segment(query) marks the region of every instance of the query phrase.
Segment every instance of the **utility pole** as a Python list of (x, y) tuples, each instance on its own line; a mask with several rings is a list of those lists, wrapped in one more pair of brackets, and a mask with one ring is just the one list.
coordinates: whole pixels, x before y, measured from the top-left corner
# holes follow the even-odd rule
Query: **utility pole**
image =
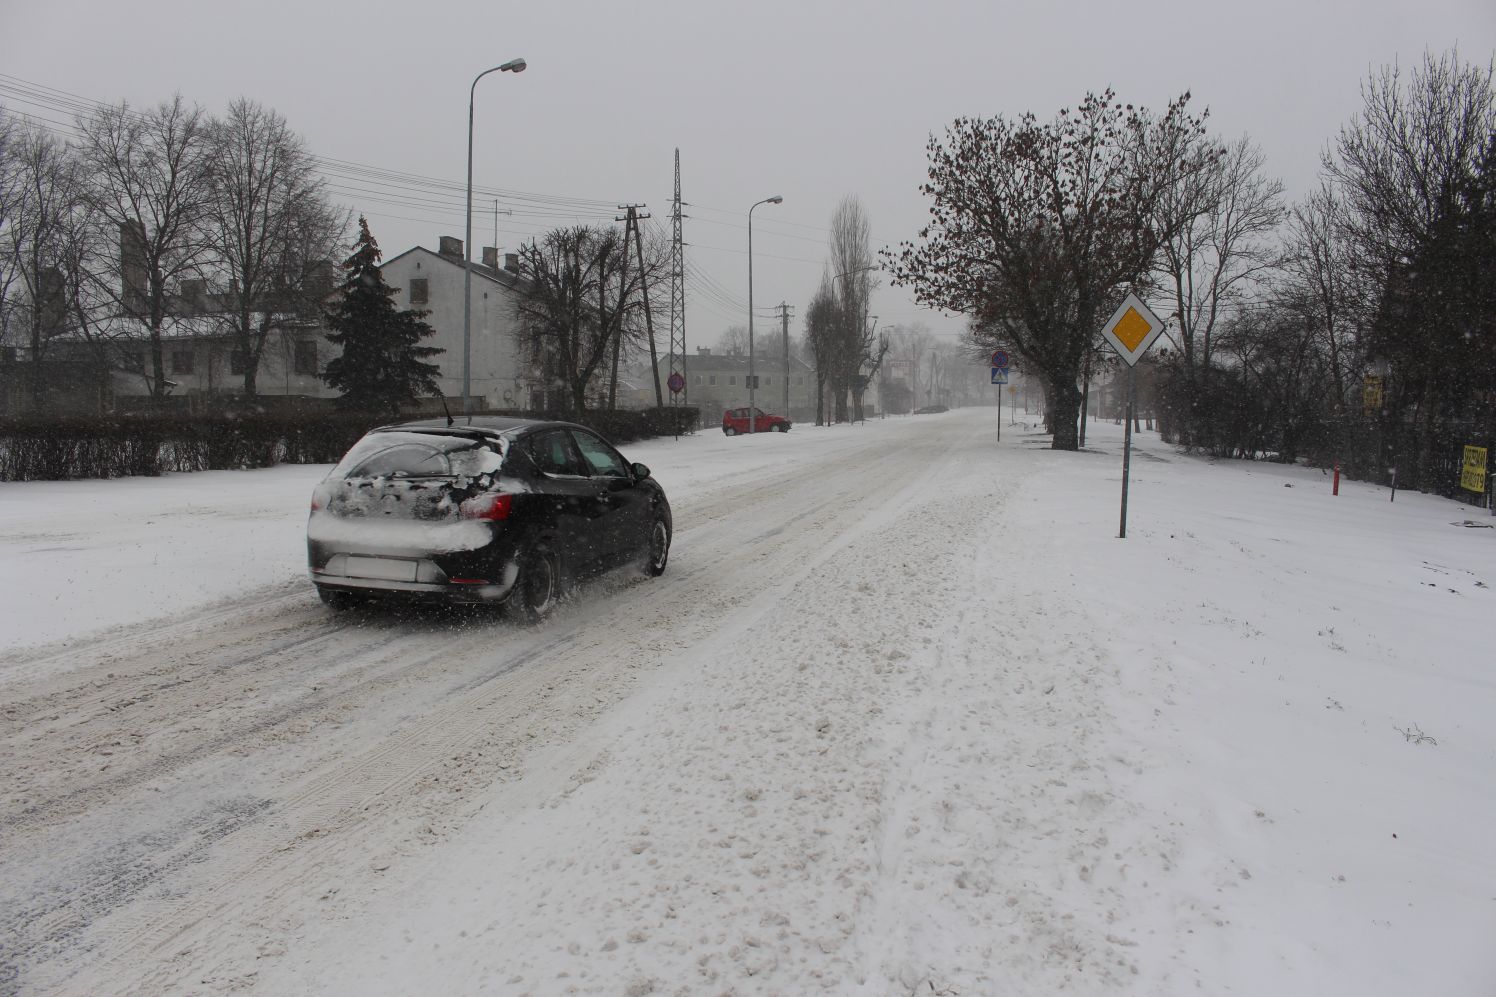
[(675, 151), (674, 193), (671, 216), (672, 228), (671, 271), (671, 305), (669, 363), (672, 376), (680, 375), (682, 388), (679, 393), (672, 392), (672, 400), (688, 398), (685, 321), (684, 280), (680, 155), (678, 147)]
[[(616, 393), (618, 377), (621, 329), (621, 323), (615, 323), (612, 347), (611, 377), (607, 407), (611, 411), (616, 409)], [(605, 264), (600, 259), (598, 268), (599, 276), (598, 284), (599, 296), (599, 319), (607, 314), (606, 299), (607, 281)], [(627, 257), (627, 244), (625, 241), (621, 285), (626, 277)], [(622, 309), (622, 288), (620, 288), (619, 313)]]
[(783, 336), (783, 357), (784, 365), (783, 406), (782, 413), (785, 418), (790, 418), (790, 368), (789, 323), (791, 307), (782, 301), (779, 309), (781, 313)]
[(614, 221), (626, 221), (625, 240), (625, 262), (627, 258), (627, 245), (629, 230), (633, 233), (637, 264), (650, 353), (650, 368), (653, 381), (657, 407), (663, 407), (663, 400), (658, 369), (658, 356), (652, 322), (652, 317), (647, 282), (647, 271), (642, 250), (642, 238), (639, 221), (651, 217), (648, 213), (642, 214), (637, 210), (646, 206), (642, 204), (626, 204), (618, 207), (626, 212), (625, 216)]

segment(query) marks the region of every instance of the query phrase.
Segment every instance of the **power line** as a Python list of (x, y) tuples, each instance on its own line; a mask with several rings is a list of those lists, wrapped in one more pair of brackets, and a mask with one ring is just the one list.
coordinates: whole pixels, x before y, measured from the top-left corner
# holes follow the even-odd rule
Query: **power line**
[[(311, 163), (333, 198), (360, 206), (367, 204), (408, 209), (416, 214), (364, 211), (373, 216), (438, 226), (461, 219), (465, 211), (465, 183), (308, 153)], [(81, 134), (76, 119), (103, 110), (119, 110), (139, 122), (149, 115), (124, 103), (112, 105), (61, 89), (0, 73), (0, 97), (37, 110), (11, 109), (11, 113), (63, 139), (74, 140)], [(512, 222), (507, 226), (514, 235), (537, 235), (549, 230), (524, 221), (571, 220), (578, 224), (610, 218), (620, 199), (547, 194), (505, 188), (474, 185), (475, 195), (508, 204)], [(747, 314), (747, 303), (692, 261), (685, 268), (699, 292), (697, 304), (731, 321)], [(814, 242), (819, 240), (774, 230), (786, 226), (818, 232), (828, 231), (815, 226), (777, 220), (765, 226), (774, 237)], [(760, 252), (762, 258), (824, 266), (824, 261)], [(693, 243), (692, 248), (743, 256), (747, 250)], [(747, 227), (734, 221), (701, 218), (706, 223), (742, 229)], [(729, 216), (737, 213), (705, 206), (692, 206), (703, 212)], [(755, 317), (771, 318), (777, 312), (772, 308), (755, 310)], [(40, 112), (72, 116), (73, 121), (64, 121)]]

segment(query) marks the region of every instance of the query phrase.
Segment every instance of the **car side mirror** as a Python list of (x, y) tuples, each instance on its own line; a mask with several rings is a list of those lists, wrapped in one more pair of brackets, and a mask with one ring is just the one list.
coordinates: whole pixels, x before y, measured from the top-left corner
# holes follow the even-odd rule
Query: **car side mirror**
[(647, 479), (651, 476), (651, 470), (645, 465), (637, 462), (630, 465), (636, 479), (640, 481)]

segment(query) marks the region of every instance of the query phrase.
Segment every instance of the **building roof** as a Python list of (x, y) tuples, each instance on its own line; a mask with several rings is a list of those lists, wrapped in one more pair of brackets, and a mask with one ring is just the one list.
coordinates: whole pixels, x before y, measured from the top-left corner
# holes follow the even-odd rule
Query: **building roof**
[[(48, 342), (89, 341), (105, 341), (115, 343), (138, 343), (149, 341), (149, 329), (143, 321), (129, 316), (112, 316), (91, 324), (91, 333), (87, 337), (79, 328), (71, 327), (48, 337)], [(169, 316), (161, 331), (163, 342), (228, 338), (234, 334), (234, 327), (225, 313), (184, 316)], [(287, 313), (273, 315), (270, 328), (281, 330), (311, 330), (321, 328), (321, 324), (315, 320)], [(251, 321), (258, 326), (261, 313), (251, 313)]]
[[(515, 289), (521, 282), (517, 274), (501, 268), (497, 270), (474, 261), (472, 265), (472, 272), (475, 278), (482, 278), (507, 289)], [(460, 270), (463, 266), (463, 261), (428, 249), (422, 246), (415, 246), (382, 263), (380, 267), (385, 268), (414, 254), (420, 254), (427, 258), (445, 263)]]

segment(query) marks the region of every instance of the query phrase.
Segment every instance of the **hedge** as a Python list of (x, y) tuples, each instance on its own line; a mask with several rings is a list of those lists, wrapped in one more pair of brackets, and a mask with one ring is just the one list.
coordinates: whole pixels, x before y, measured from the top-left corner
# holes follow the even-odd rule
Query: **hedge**
[[(335, 463), (369, 428), (399, 420), (362, 413), (298, 411), (281, 413), (124, 415), (103, 417), (28, 417), (0, 419), (0, 481), (95, 479), (207, 470), (260, 468), (283, 463)], [(695, 408), (675, 408), (589, 412), (579, 417), (567, 414), (484, 413), (539, 418), (556, 418), (583, 423), (616, 443), (694, 431), (699, 414)]]

